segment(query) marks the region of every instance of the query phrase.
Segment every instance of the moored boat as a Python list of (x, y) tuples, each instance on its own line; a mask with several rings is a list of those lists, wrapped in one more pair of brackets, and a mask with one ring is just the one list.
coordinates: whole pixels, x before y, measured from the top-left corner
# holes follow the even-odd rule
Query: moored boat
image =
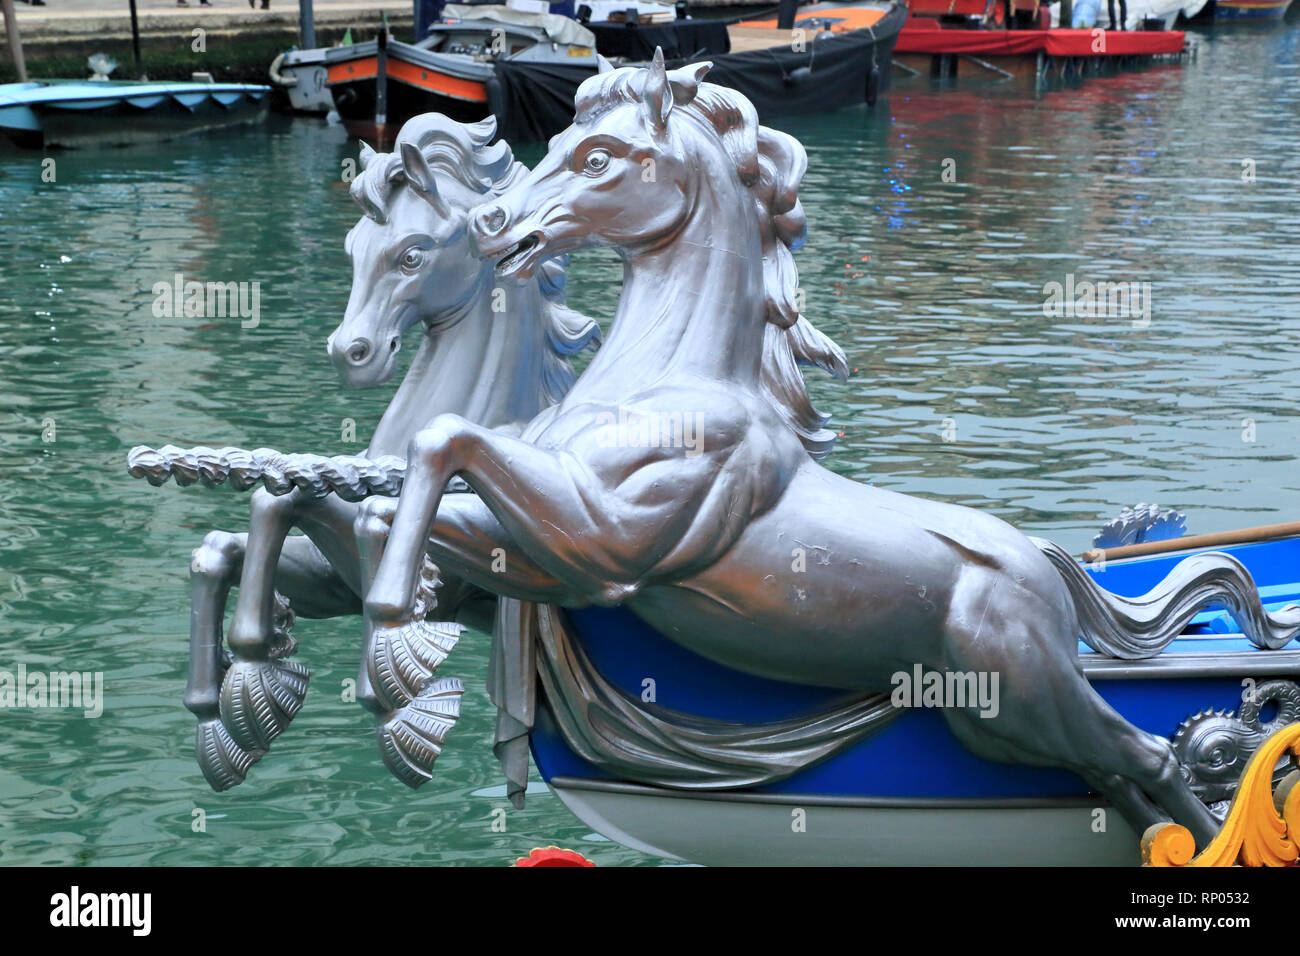
[(277, 56), (268, 69), (272, 83), (283, 91), (291, 110), (295, 112), (325, 114), (333, 109), (333, 99), (328, 86), (328, 73), (324, 58), (329, 48), (316, 48), (306, 50), (292, 49)]
[(594, 74), (597, 66), (594, 36), (574, 20), (551, 14), (525, 15), (504, 7), (448, 7), (443, 9), (448, 21), (432, 25), (429, 35), (411, 45), (382, 34), (374, 40), (325, 51), (327, 81), (342, 123), (349, 133), (379, 148), (387, 148), (400, 126), (410, 117), (427, 112), (439, 112), (464, 123), (481, 120), (490, 113), (487, 83), (493, 76), (496, 61), (584, 67)]
[[(329, 81), (341, 119), (350, 133), (377, 147), (384, 146), (404, 121), (421, 112), (438, 111), (465, 123), (495, 115), (501, 135), (512, 142), (542, 141), (570, 124), (577, 87), (598, 70), (601, 47), (525, 45), (531, 35), (493, 49), (493, 30), (523, 29), (519, 23), (495, 23), (491, 8), (447, 7), (450, 16), (472, 8), (481, 19), (435, 24), (431, 36), (411, 46), (387, 38), (328, 52)], [(873, 101), (887, 88), (891, 52), (907, 13), (902, 2), (869, 0), (844, 9), (822, 4), (803, 10), (797, 38), (773, 20), (742, 21), (724, 29), (692, 33), (692, 40), (708, 34), (721, 49), (691, 47), (691, 54), (670, 61), (670, 65), (706, 59), (712, 63), (711, 81), (740, 91), (755, 105), (761, 118), (826, 111)], [(451, 45), (439, 37), (443, 31), (458, 31), (466, 40)], [(635, 60), (611, 55), (614, 65), (631, 65)], [(690, 30), (690, 20), (661, 27)], [(619, 28), (626, 34), (637, 28)]]
[(146, 140), (165, 139), (202, 130), (223, 127), (258, 119), (266, 106), (269, 87), (260, 85), (206, 82), (183, 82), (45, 80), (0, 85), (0, 129), (14, 145), (25, 148), (121, 145)]
[(1229, 19), (1247, 18), (1258, 19), (1279, 19), (1283, 17), (1291, 4), (1291, 0), (1216, 0), (1213, 13), (1216, 18)]
[(1186, 48), (1185, 32), (1169, 29), (1183, 10), (1199, 11), (1199, 0), (1140, 4), (1135, 0), (1125, 6), (1127, 29), (1107, 29), (1107, 10), (1098, 11), (1096, 17), (1071, 18), (1071, 27), (1054, 27), (1038, 15), (1036, 2), (1023, 11), (995, 0), (954, 0), (950, 3), (937, 3), (932, 0), (911, 0), (910, 16), (899, 37), (894, 60), (915, 73), (944, 77), (971, 76), (1002, 78), (1027, 78), (1041, 83), (1053, 76), (1080, 76), (1087, 73), (1181, 58)]

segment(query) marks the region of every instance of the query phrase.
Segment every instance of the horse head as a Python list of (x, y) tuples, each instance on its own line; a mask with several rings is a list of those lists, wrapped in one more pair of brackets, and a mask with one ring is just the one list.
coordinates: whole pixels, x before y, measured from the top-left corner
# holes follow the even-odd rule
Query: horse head
[[(701, 83), (712, 64), (705, 62), (666, 72), (661, 51), (657, 51), (651, 67), (610, 70), (587, 79), (578, 90), (576, 123), (550, 141), (548, 155), (512, 191), (470, 211), (470, 231), (481, 255), (497, 261), (499, 274), (527, 277), (547, 258), (589, 245), (609, 245), (622, 249), (651, 245), (674, 233), (693, 209), (701, 162), (694, 142), (699, 124), (669, 124), (670, 115), (690, 105), (707, 85)], [(752, 106), (739, 97), (749, 111), (751, 139), (756, 125)]]
[[(548, 154), (514, 186), (469, 212), (469, 235), (481, 256), (496, 261), (500, 276), (529, 276), (550, 257), (590, 245), (611, 245), (628, 257), (678, 244), (706, 270), (737, 272), (744, 267), (754, 275), (754, 287), (740, 294), (713, 284), (718, 301), (761, 300), (765, 327), (761, 344), (762, 384), (777, 409), (816, 458), (829, 453), (835, 434), (823, 427), (826, 419), (809, 401), (799, 365), (816, 365), (841, 378), (849, 373), (843, 352), (799, 314), (798, 273), (792, 255), (804, 242), (807, 222), (797, 194), (808, 160), (801, 143), (785, 133), (760, 126), (754, 106), (736, 90), (703, 81), (712, 64), (705, 62), (667, 71), (659, 50), (649, 67), (608, 70), (586, 80), (577, 91), (575, 123), (550, 141)], [(665, 297), (683, 277), (671, 270), (648, 283), (661, 308), (668, 308)], [(706, 246), (723, 251), (726, 268), (718, 270), (700, 254)]]
[(510, 184), (523, 171), (504, 142), (488, 145), (496, 131), (493, 118), (467, 127), (439, 114), (426, 114), (410, 120), (399, 133), (393, 153), (379, 153), (363, 145), (360, 172), (349, 190), (365, 213), (348, 235), (344, 245), (352, 262), (353, 282), (345, 317), (328, 341), (328, 352), (346, 383), (354, 388), (381, 384), (392, 376), (404, 332), (420, 321), (431, 333), (449, 328), (463, 318), (468, 304), (491, 277), (472, 255), (467, 236), (467, 210), (495, 191)]

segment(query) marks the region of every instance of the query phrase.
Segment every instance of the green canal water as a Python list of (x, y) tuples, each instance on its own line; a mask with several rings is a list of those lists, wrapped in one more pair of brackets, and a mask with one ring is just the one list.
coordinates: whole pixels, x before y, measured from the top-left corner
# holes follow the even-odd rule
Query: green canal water
[[(380, 415), (390, 391), (344, 392), (324, 352), (324, 339), (342, 316), (350, 281), (341, 239), (357, 216), (339, 174), (352, 149), (341, 131), (312, 120), (275, 120), (266, 126), (143, 148), (55, 154), (55, 183), (43, 182), (40, 154), (0, 155), (0, 669), (102, 671), (103, 715), (91, 720), (72, 710), (0, 709), (0, 864), (503, 864), (539, 844), (573, 845), (602, 865), (658, 863), (595, 836), (538, 783), (524, 811), (509, 810), (490, 747), (493, 715), (483, 690), (488, 639), (470, 633), (443, 669), (467, 682), (464, 715), (423, 791), (406, 791), (381, 766), (368, 717), (340, 694), (357, 657), (358, 621), (299, 622), (300, 658), (314, 673), (305, 709), (243, 786), (223, 795), (210, 792), (192, 761), (193, 719), (179, 704), (185, 680), (188, 554), (208, 529), (246, 527), (245, 496), (131, 481), (123, 457), (132, 444), (169, 442), (343, 452), (342, 420), (353, 418), (363, 439)], [(830, 466), (864, 481), (993, 511), (1024, 529), (1080, 551), (1103, 519), (1140, 500), (1181, 508), (1197, 533), (1300, 517), (1300, 18), (1278, 27), (1204, 32), (1197, 60), (1036, 96), (1016, 86), (933, 89), (926, 80), (900, 83), (879, 107), (781, 123), (808, 146), (810, 165), (801, 193), (811, 232), (799, 259), (808, 317), (844, 345), (856, 374), (844, 385), (815, 374), (814, 395), (844, 435)], [(179, 273), (205, 281), (261, 282), (261, 324), (248, 330), (236, 320), (155, 318), (152, 286)], [(1150, 283), (1149, 321), (1044, 314), (1045, 285), (1073, 280)], [(613, 313), (619, 273), (609, 253), (585, 253), (571, 268), (571, 302), (596, 315)]]

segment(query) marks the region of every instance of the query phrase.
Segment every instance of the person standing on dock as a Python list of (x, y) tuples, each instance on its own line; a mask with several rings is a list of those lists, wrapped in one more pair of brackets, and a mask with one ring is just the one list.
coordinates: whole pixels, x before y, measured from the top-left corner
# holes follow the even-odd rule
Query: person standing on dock
[(1116, 0), (1107, 0), (1109, 19), (1109, 29), (1114, 30), (1124, 30), (1127, 19), (1126, 0), (1118, 0), (1120, 11), (1119, 21), (1117, 26), (1115, 14), (1115, 6)]

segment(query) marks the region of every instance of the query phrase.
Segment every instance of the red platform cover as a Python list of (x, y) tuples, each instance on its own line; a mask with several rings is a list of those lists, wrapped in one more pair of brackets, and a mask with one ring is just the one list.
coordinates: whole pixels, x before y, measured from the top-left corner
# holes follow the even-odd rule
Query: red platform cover
[(1104, 31), (1104, 50), (1094, 50), (1094, 31), (1089, 29), (999, 30), (942, 29), (934, 21), (909, 20), (899, 35), (894, 50), (898, 53), (976, 55), (1033, 55), (1041, 51), (1055, 57), (1116, 56), (1170, 54), (1182, 51), (1184, 44), (1184, 31)]

